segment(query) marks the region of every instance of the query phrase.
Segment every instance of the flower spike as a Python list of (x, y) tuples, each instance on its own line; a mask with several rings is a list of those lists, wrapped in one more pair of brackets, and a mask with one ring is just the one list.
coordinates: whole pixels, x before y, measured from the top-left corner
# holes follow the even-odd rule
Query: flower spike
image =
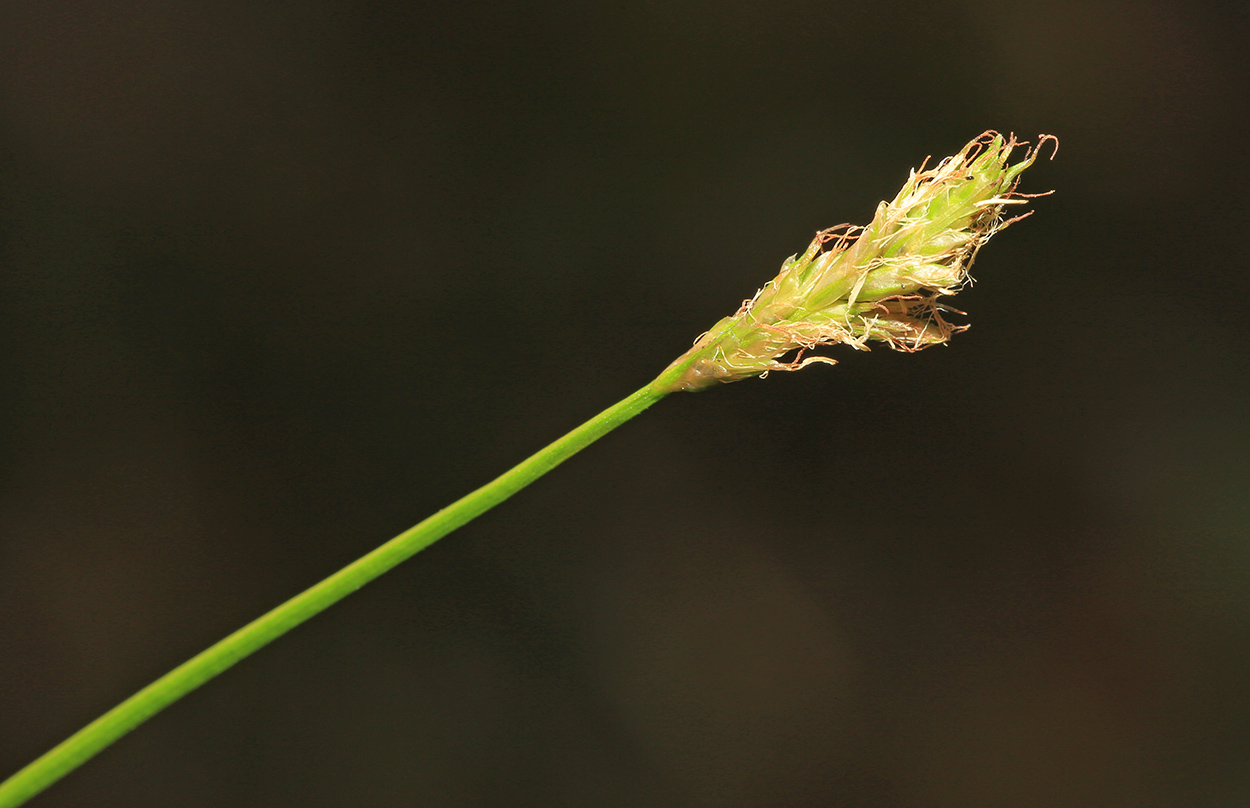
[(943, 342), (969, 326), (949, 324), (942, 316), (943, 311), (962, 313), (940, 302), (970, 281), (969, 270), (980, 247), (1000, 230), (1030, 214), (1004, 218), (1004, 211), (1043, 194), (1023, 194), (1015, 191), (1021, 173), (1035, 161), (1043, 143), (1056, 138), (1044, 134), (1019, 163), (1008, 163), (1012, 151), (1025, 143), (989, 130), (931, 169), (916, 169), (893, 201), (880, 203), (871, 223), (865, 227), (842, 225), (819, 232), (804, 253), (786, 260), (779, 273), (731, 316), (720, 320), (654, 382), (658, 390), (694, 390), (780, 370), (796, 370), (814, 363), (836, 363), (826, 356), (802, 356), (818, 346), (840, 343), (868, 351), (868, 341), (879, 340), (898, 350), (912, 352)]

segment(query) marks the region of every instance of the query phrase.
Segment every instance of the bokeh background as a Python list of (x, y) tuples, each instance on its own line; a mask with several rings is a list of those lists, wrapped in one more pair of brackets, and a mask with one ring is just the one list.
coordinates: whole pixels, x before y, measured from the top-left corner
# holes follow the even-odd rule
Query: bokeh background
[(40, 806), (1156, 806), (1243, 806), (1250, 800), (1250, 425), (1247, 416), (1248, 13), (1245, 4), (1162, 2), (521, 2), (16, 0), (0, 10), (0, 771), (7, 775), (173, 665), (477, 485), (646, 382), (826, 226), (864, 221), (926, 155), (949, 155), (985, 129), (1060, 136), (1058, 157), (1027, 172), (1022, 191), (1058, 190), (980, 254), (975, 285), (957, 299), (974, 326), (948, 347), (916, 354), (837, 352), (842, 363), (666, 400), (530, 489), (174, 706), (38, 799)]

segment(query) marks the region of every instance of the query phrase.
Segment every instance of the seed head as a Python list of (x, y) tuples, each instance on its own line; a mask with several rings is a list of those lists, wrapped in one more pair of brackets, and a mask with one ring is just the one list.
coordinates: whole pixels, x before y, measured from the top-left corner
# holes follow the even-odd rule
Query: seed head
[(880, 203), (871, 223), (865, 227), (842, 225), (819, 232), (804, 254), (787, 259), (777, 277), (765, 285), (732, 316), (720, 320), (652, 384), (666, 391), (703, 389), (719, 382), (730, 382), (779, 370), (796, 370), (813, 363), (835, 364), (833, 358), (802, 355), (819, 346), (841, 342), (866, 351), (870, 340), (880, 340), (898, 350), (913, 352), (945, 341), (968, 326), (948, 324), (941, 312), (954, 311), (940, 301), (970, 281), (968, 271), (980, 247), (995, 233), (1030, 214), (1004, 218), (1004, 210), (1041, 194), (1025, 194), (1015, 191), (1021, 172), (1035, 161), (1042, 143), (1056, 138), (1046, 135), (1015, 164), (1007, 163), (1013, 149), (1026, 144), (989, 130), (931, 169), (916, 169), (893, 201)]

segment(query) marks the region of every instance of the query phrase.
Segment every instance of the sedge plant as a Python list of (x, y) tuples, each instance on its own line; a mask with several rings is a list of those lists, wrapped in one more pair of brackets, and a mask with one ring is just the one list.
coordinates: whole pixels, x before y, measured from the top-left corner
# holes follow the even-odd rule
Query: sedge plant
[(702, 390), (724, 383), (836, 361), (813, 350), (840, 342), (864, 351), (875, 341), (908, 353), (945, 342), (968, 326), (949, 324), (943, 313), (956, 312), (943, 301), (971, 280), (968, 271), (980, 248), (997, 232), (1028, 215), (1007, 215), (1033, 196), (1016, 191), (1021, 173), (1037, 159), (1041, 145), (1053, 136), (1044, 136), (1015, 164), (1009, 160), (1021, 141), (990, 131), (931, 168), (914, 170), (894, 200), (880, 203), (870, 224), (859, 228), (845, 225), (821, 231), (802, 254), (787, 259), (778, 274), (733, 314), (717, 323), (651, 382), (499, 476), (260, 617), (148, 685), (0, 784), (0, 808), (13, 808), (29, 800), (165, 707), (477, 516), (499, 504), (588, 445), (673, 392)]

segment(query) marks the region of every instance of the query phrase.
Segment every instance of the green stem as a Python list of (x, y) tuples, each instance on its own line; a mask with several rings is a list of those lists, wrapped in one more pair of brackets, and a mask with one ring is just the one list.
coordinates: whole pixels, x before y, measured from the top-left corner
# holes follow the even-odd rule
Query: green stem
[(490, 482), (438, 512), (232, 634), (145, 687), (0, 784), (0, 808), (13, 808), (26, 802), (152, 716), (217, 675), (479, 515), (496, 506), (585, 447), (667, 395), (652, 383), (581, 425)]

